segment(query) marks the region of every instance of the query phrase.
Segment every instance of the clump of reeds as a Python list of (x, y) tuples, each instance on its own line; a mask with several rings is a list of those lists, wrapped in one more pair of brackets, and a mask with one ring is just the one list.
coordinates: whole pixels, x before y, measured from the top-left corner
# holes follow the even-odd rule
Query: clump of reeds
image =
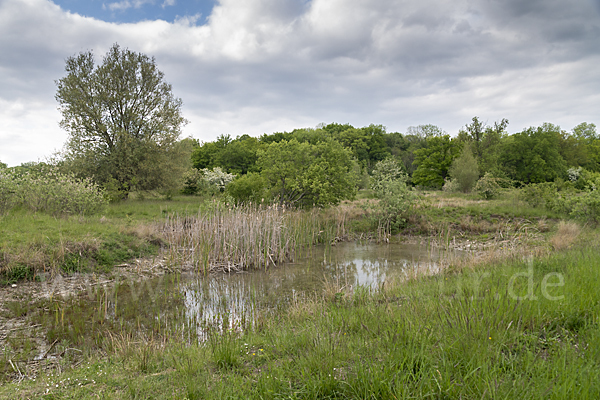
[(215, 270), (235, 271), (266, 267), (288, 261), (293, 261), (300, 252), (315, 243), (324, 242), (335, 233), (324, 224), (318, 213), (299, 210), (292, 210), (276, 205), (265, 207), (257, 207), (250, 205), (229, 207), (217, 203), (214, 207), (193, 217), (176, 215), (169, 215), (162, 228), (162, 235), (169, 245), (168, 258), (175, 265), (186, 266), (205, 273)]
[(581, 228), (576, 222), (572, 221), (561, 221), (558, 225), (558, 229), (554, 236), (551, 237), (550, 242), (555, 250), (560, 250), (565, 249), (570, 247), (574, 242), (577, 238), (581, 232)]

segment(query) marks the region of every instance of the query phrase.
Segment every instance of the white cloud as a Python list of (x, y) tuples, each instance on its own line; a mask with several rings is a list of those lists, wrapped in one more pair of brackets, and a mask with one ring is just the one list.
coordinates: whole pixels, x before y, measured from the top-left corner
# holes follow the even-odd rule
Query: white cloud
[[(136, 9), (140, 8), (144, 5), (149, 3), (151, 4), (155, 2), (152, 0), (137, 0), (131, 1), (127, 0), (123, 0), (119, 2), (108, 3), (108, 4), (103, 3), (103, 8), (112, 11), (124, 11), (130, 8), (136, 8)], [(174, 0), (165, 0), (165, 4), (173, 2), (173, 4), (166, 4), (169, 5), (174, 5)], [(164, 4), (163, 7), (164, 9)]]
[[(154, 56), (176, 96), (183, 98), (185, 115), (191, 120), (184, 133), (209, 141), (221, 134), (257, 134), (331, 122), (350, 123), (360, 126), (381, 122), (391, 130), (403, 131), (407, 126), (433, 122), (452, 134), (476, 115), (491, 122), (505, 117), (511, 121), (509, 128), (517, 130), (546, 121), (557, 123), (568, 129), (582, 121), (599, 123), (594, 105), (600, 103), (600, 73), (597, 68), (600, 55), (597, 39), (600, 35), (599, 10), (587, 0), (566, 4), (557, 0), (523, 2), (491, 0), (457, 0), (451, 3), (440, 0), (311, 0), (220, 0), (204, 25), (196, 25), (198, 16), (185, 16), (173, 22), (147, 21), (131, 24), (115, 24), (67, 13), (48, 0), (5, 0), (0, 3), (0, 105), (0, 160), (13, 164), (34, 159), (62, 146), (66, 135), (58, 129), (54, 81), (64, 75), (64, 59), (79, 52), (93, 49), (99, 60), (113, 43)], [(145, 2), (131, 0), (131, 8)]]
[(162, 5), (162, 7), (163, 9), (169, 6), (175, 6), (176, 4), (176, 0), (165, 0)]

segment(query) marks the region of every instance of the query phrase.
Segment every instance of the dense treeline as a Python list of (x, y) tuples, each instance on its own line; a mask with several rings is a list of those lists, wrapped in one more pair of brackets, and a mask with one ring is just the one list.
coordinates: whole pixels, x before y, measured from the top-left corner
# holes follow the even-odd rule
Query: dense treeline
[[(489, 125), (476, 117), (453, 137), (432, 124), (408, 128), (406, 133), (387, 132), (385, 126), (372, 124), (361, 128), (337, 123), (263, 135), (259, 137), (222, 135), (212, 142), (201, 143), (191, 138), (181, 139), (181, 129), (188, 122), (181, 113), (182, 100), (176, 97), (152, 57), (121, 48), (116, 42), (98, 64), (91, 50), (66, 59), (66, 76), (58, 80), (56, 97), (62, 117), (60, 124), (68, 133), (68, 141), (52, 163), (54, 175), (78, 185), (87, 180), (100, 188), (104, 197), (111, 201), (127, 198), (130, 192), (158, 191), (169, 198), (182, 189), (185, 194), (225, 192), (235, 202), (278, 202), (301, 207), (322, 206), (353, 198), (359, 188), (385, 187), (376, 195), (393, 198), (411, 187), (469, 191), (476, 188), (489, 199), (497, 186), (520, 186), (553, 182), (562, 187), (561, 182), (571, 182), (577, 189), (590, 190), (600, 178), (600, 139), (594, 124), (582, 123), (568, 132), (555, 125), (547, 123), (512, 134), (507, 132), (508, 120), (504, 119)], [(21, 172), (14, 168), (2, 173), (0, 196), (6, 204), (22, 203), (13, 187), (19, 186)], [(401, 169), (396, 182), (386, 181), (381, 173), (372, 172), (397, 166)]]
[[(508, 120), (504, 119), (489, 126), (476, 117), (453, 138), (435, 125), (422, 125), (409, 128), (406, 133), (388, 132), (381, 124), (358, 128), (348, 124), (332, 124), (262, 135), (258, 138), (245, 135), (233, 139), (228, 135), (222, 135), (215, 141), (202, 143), (188, 138), (180, 141), (178, 146), (188, 150), (177, 153), (179, 169), (169, 167), (169, 187), (171, 191), (178, 181), (186, 194), (225, 192), (237, 202), (275, 201), (297, 206), (321, 206), (352, 198), (358, 189), (371, 187), (373, 171), (377, 163), (387, 160), (396, 162), (405, 176), (404, 181), (410, 186), (468, 192), (478, 184), (490, 186), (517, 186), (554, 182), (554, 189), (560, 189), (565, 182), (579, 190), (594, 189), (600, 175), (600, 138), (593, 123), (581, 123), (568, 132), (555, 125), (547, 123), (512, 134), (507, 133)], [(57, 163), (58, 169), (66, 174), (73, 173), (80, 179), (95, 178), (80, 172), (65, 159)], [(12, 168), (21, 175), (34, 164)], [(111, 187), (99, 181), (106, 194), (110, 195)], [(139, 189), (147, 189), (137, 177)], [(15, 191), (4, 188), (4, 196)], [(153, 168), (161, 168), (162, 163), (156, 163)], [(181, 157), (187, 153), (187, 161)]]
[[(414, 186), (439, 189), (453, 184), (464, 191), (470, 190), (478, 179), (484, 176), (492, 177), (506, 185), (520, 186), (532, 183), (576, 180), (574, 176), (585, 178), (600, 171), (600, 139), (594, 124), (582, 123), (568, 132), (555, 125), (548, 123), (512, 134), (507, 133), (508, 120), (504, 119), (491, 125), (484, 124), (477, 116), (453, 138), (436, 126), (424, 125), (409, 128), (406, 134), (388, 131), (379, 124), (356, 129), (353, 125), (332, 123), (312, 129), (297, 129), (290, 132), (277, 132), (256, 138), (245, 135), (233, 139), (228, 135), (223, 135), (213, 142), (198, 143), (191, 155), (193, 167), (198, 170), (216, 170), (237, 176), (228, 187), (228, 192), (237, 200), (259, 200), (270, 194), (282, 201), (301, 204), (324, 204), (352, 196), (356, 187), (365, 187), (376, 163), (391, 158), (398, 162), (408, 176), (408, 182)], [(186, 191), (193, 193), (197, 188), (189, 178)], [(468, 175), (472, 183), (464, 183)]]

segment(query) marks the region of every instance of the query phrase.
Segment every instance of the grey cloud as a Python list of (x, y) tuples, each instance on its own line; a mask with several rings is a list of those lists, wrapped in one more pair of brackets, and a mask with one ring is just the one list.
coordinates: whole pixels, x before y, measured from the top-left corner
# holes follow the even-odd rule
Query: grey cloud
[(573, 2), (460, 0), (449, 2), (437, 0), (358, 0), (350, 3), (344, 0), (222, 0), (204, 26), (182, 19), (172, 24), (161, 21), (148, 21), (136, 24), (113, 24), (64, 12), (46, 0), (6, 0), (0, 3), (0, 88), (0, 103), (22, 101), (34, 111), (21, 115), (0, 113), (10, 123), (2, 125), (0, 160), (26, 142), (16, 140), (14, 131), (45, 144), (42, 151), (61, 146), (65, 136), (58, 128), (54, 80), (64, 75), (64, 59), (79, 52), (93, 49), (99, 60), (113, 42), (154, 56), (176, 95), (184, 100), (184, 110), (192, 122), (184, 131), (207, 141), (221, 133), (261, 133), (326, 122), (349, 122), (356, 125), (380, 123), (400, 132), (410, 125), (434, 122), (452, 134), (475, 114), (491, 121), (505, 117), (520, 127), (538, 119), (567, 124), (589, 120), (598, 114), (590, 104), (598, 104), (596, 93), (600, 93), (600, 73), (588, 72), (598, 61), (598, 14), (591, 0)]

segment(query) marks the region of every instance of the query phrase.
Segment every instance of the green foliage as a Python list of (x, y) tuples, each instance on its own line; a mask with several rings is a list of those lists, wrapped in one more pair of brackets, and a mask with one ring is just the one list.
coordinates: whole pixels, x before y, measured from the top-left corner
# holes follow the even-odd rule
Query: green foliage
[(584, 140), (578, 138), (577, 136), (569, 134), (564, 131), (560, 131), (559, 148), (560, 155), (564, 159), (567, 166), (575, 167), (586, 166), (590, 164), (589, 150)]
[(508, 137), (504, 144), (500, 160), (508, 176), (512, 179), (526, 183), (538, 183), (551, 181), (566, 175), (566, 164), (559, 151), (560, 135), (560, 128), (551, 124), (545, 124), (537, 128), (529, 128), (521, 132)]
[(598, 134), (596, 128), (596, 124), (584, 122), (580, 124), (573, 128), (573, 134), (577, 139), (590, 142), (600, 139), (600, 135)]
[(595, 172), (600, 172), (600, 139), (596, 139), (592, 141), (587, 145), (588, 151), (588, 162), (585, 167), (589, 170)]
[(91, 179), (78, 179), (72, 174), (62, 174), (54, 167), (47, 166), (38, 171), (28, 171), (22, 174), (17, 170), (8, 169), (0, 172), (0, 214), (5, 213), (12, 208), (19, 206), (35, 212), (41, 211), (54, 215), (83, 214), (93, 214), (101, 210), (106, 204), (104, 193)]
[(226, 194), (230, 195), (235, 201), (237, 204), (246, 203), (260, 204), (267, 196), (265, 179), (259, 174), (250, 172), (249, 174), (239, 176), (230, 183), (228, 185), (226, 189)]
[(527, 185), (521, 189), (521, 198), (533, 207), (538, 207), (558, 212), (573, 218), (596, 223), (600, 222), (600, 182), (600, 178), (595, 177), (597, 180), (590, 182), (585, 191), (577, 191), (572, 186), (566, 185), (561, 185), (556, 182), (550, 182)]
[(458, 141), (451, 139), (448, 134), (443, 136), (435, 136), (427, 139), (427, 147), (420, 149), (414, 151), (415, 159), (414, 163), (417, 167), (412, 177), (413, 184), (424, 187), (441, 188), (448, 174), (449, 169), (456, 157), (460, 154), (461, 146)]
[(374, 168), (372, 173), (371, 186), (377, 197), (383, 197), (388, 191), (392, 183), (398, 181), (402, 181), (406, 182), (407, 178), (400, 165), (392, 158), (389, 158), (377, 163)]
[(379, 161), (383, 160), (391, 155), (389, 150), (386, 145), (385, 138), (386, 131), (384, 126), (371, 124), (363, 129), (367, 137), (367, 142), (369, 158), (370, 163), (375, 163)]
[(245, 174), (256, 169), (256, 162), (258, 158), (257, 152), (260, 145), (257, 139), (244, 134), (242, 137), (237, 138), (224, 147), (216, 156), (218, 165), (230, 173), (235, 174)]
[(507, 119), (503, 119), (499, 122), (495, 122), (493, 126), (486, 125), (477, 117), (473, 117), (471, 124), (466, 125), (464, 129), (459, 132), (458, 139), (472, 146), (472, 150), (477, 161), (480, 175), (490, 172), (496, 176), (500, 176), (501, 166), (499, 159), (501, 152), (501, 142), (506, 136), (506, 128), (509, 123)]
[(362, 167), (366, 167), (369, 162), (369, 150), (368, 139), (365, 133), (362, 129), (355, 128), (349, 125), (330, 124), (323, 128), (325, 130), (330, 134), (332, 138), (340, 143), (344, 147), (350, 149), (353, 155)]
[(570, 216), (587, 222), (591, 221), (595, 223), (600, 223), (600, 188), (599, 188), (585, 192), (578, 196), (574, 196), (569, 199)]
[(592, 172), (580, 167), (578, 168), (570, 168), (567, 172), (568, 177), (569, 181), (573, 183), (575, 188), (581, 190), (592, 190), (595, 188), (600, 187), (600, 172)]
[(501, 187), (498, 182), (498, 178), (495, 178), (492, 174), (488, 172), (481, 178), (477, 182), (475, 186), (475, 191), (483, 198), (487, 200), (493, 199), (499, 194)]
[(307, 142), (300, 143), (295, 138), (290, 141), (273, 142), (264, 149), (259, 151), (258, 165), (262, 175), (270, 186), (273, 197), (279, 198), (279, 202), (306, 206), (315, 205), (320, 206), (337, 203), (343, 199), (351, 198), (355, 195), (357, 178), (353, 160), (349, 151), (345, 149), (337, 142), (330, 140), (313, 145)]
[(200, 193), (209, 191), (208, 190), (207, 182), (204, 179), (204, 175), (202, 171), (196, 168), (191, 168), (185, 173), (183, 178), (184, 182), (182, 193), (184, 194), (191, 195)]
[(473, 155), (470, 146), (464, 144), (463, 150), (460, 156), (454, 160), (449, 170), (449, 174), (452, 180), (456, 181), (457, 185), (457, 189), (464, 193), (470, 192), (479, 178), (479, 172), (477, 162)]
[(398, 230), (405, 221), (406, 215), (416, 199), (416, 195), (407, 185), (408, 176), (403, 172), (401, 166), (394, 160), (390, 158), (379, 162), (375, 166), (372, 177), (372, 188), (376, 195), (380, 200), (375, 206), (375, 212), (378, 219), (379, 232), (386, 236)]
[(521, 189), (520, 196), (522, 200), (526, 202), (531, 206), (535, 208), (542, 207), (549, 209), (553, 209), (555, 207), (558, 196), (556, 183), (552, 182), (545, 182), (541, 183), (533, 183), (525, 186)]
[(212, 168), (217, 166), (216, 157), (221, 149), (219, 147), (219, 141), (214, 142), (210, 142), (204, 143), (194, 149), (191, 155), (192, 166), (198, 170), (206, 168)]
[(67, 167), (81, 177), (91, 177), (99, 184), (116, 185), (125, 197), (131, 189), (147, 190), (177, 186), (189, 160), (189, 153), (184, 146), (177, 145), (181, 127), (186, 121), (181, 114), (182, 100), (173, 96), (171, 86), (163, 81), (164, 74), (158, 70), (155, 60), (143, 54), (121, 49), (116, 43), (105, 56), (101, 65), (95, 66), (93, 52), (89, 51), (66, 59), (66, 76), (56, 82), (58, 88), (56, 96), (63, 118), (60, 125), (69, 133), (64, 155)]
[(573, 172), (577, 172), (577, 178), (575, 182), (575, 188), (583, 188), (583, 190), (578, 192), (571, 190), (564, 193), (560, 193), (556, 197), (553, 205), (555, 210), (559, 211), (568, 215), (573, 218), (587, 222), (600, 223), (600, 173), (591, 173), (583, 169), (577, 169), (571, 172), (571, 177), (573, 176)]

